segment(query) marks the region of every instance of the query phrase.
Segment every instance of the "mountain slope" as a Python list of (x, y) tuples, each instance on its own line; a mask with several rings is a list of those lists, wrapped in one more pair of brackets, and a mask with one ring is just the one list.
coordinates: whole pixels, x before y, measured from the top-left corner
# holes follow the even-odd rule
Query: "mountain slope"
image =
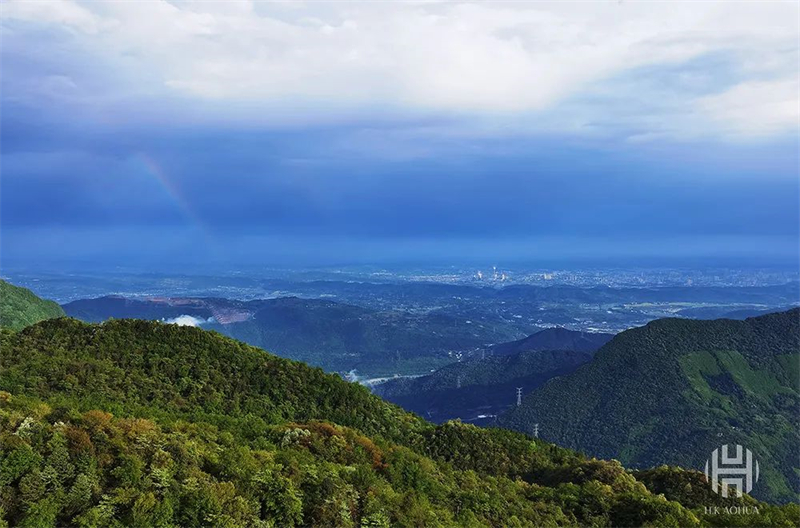
[(211, 329), (289, 358), (299, 360), (333, 371), (346, 372), (357, 369), (360, 374), (371, 376), (426, 372), (454, 361), (453, 355), (517, 337), (516, 332), (488, 325), (467, 324), (464, 320), (438, 313), (415, 314), (401, 311), (381, 311), (325, 300), (290, 297), (249, 301), (241, 301), (213, 298), (168, 298), (128, 299), (120, 297), (104, 297), (71, 302), (63, 306), (67, 314), (88, 322), (99, 322), (111, 318), (136, 318), (166, 321), (187, 314), (204, 328)]
[(726, 320), (704, 321), (665, 319), (620, 334), (598, 351), (593, 360), (568, 376), (552, 380), (526, 397), (522, 405), (500, 418), (502, 426), (529, 432), (533, 423), (539, 423), (541, 437), (600, 457), (617, 458), (625, 464), (642, 467), (666, 463), (701, 469), (713, 449), (723, 444), (741, 444), (752, 450), (761, 464), (762, 482), (752, 491), (756, 496), (781, 501), (796, 501), (800, 490), (797, 475), (800, 456), (800, 433), (795, 424), (800, 404), (797, 367), (800, 360), (800, 310), (796, 310), (739, 321)]
[[(686, 526), (737, 523), (737, 516), (707, 516), (701, 506), (688, 509), (652, 493), (617, 463), (598, 461), (510, 431), (481, 429), (455, 422), (435, 427), (338, 378), (200, 329), (140, 321), (112, 321), (99, 326), (63, 319), (42, 322), (21, 332), (0, 331), (0, 525), (23, 526), (470, 526)], [(714, 504), (759, 506), (761, 525), (792, 525), (800, 521), (798, 507), (774, 507), (745, 498), (725, 500), (713, 497)]]
[(19, 330), (27, 326), (46, 319), (62, 317), (66, 314), (56, 302), (41, 299), (28, 289), (16, 286), (0, 279), (0, 327), (15, 330)]
[(553, 377), (568, 374), (591, 359), (591, 354), (585, 352), (538, 350), (528, 350), (511, 354), (472, 359), (445, 366), (429, 375), (413, 378), (395, 378), (374, 386), (373, 391), (385, 399), (438, 423), (457, 418), (479, 424), (493, 424), (496, 415), (513, 405), (517, 388), (522, 388), (524, 393), (529, 392)]
[(546, 329), (519, 340), (495, 345), (491, 347), (491, 352), (495, 354), (511, 354), (524, 351), (547, 350), (568, 350), (577, 352), (594, 353), (602, 346), (613, 338), (613, 334), (574, 331), (559, 327)]
[[(82, 299), (66, 303), (62, 307), (68, 316), (87, 322), (101, 322), (111, 318), (117, 319), (128, 318), (155, 320), (171, 319), (185, 314), (199, 319), (206, 320), (214, 315), (213, 304), (204, 299), (194, 299), (190, 302), (173, 302), (165, 298), (154, 298), (146, 299), (128, 298), (116, 295), (109, 295), (90, 299)], [(218, 299), (216, 304), (220, 305), (220, 309), (243, 307), (244, 303), (222, 299)]]
[(342, 383), (339, 377), (301, 363), (280, 358), (213, 332), (140, 320), (114, 320), (98, 325), (90, 325), (71, 319), (47, 320), (16, 335), (4, 335), (0, 360), (0, 389), (13, 393), (27, 394), (45, 398), (58, 394), (86, 410), (94, 407), (114, 412), (136, 412), (141, 408), (155, 409), (171, 417), (188, 419), (200, 416), (209, 422), (247, 420), (257, 417), (267, 423), (327, 419), (342, 425), (356, 427), (364, 432), (398, 439), (414, 433), (422, 425), (422, 421), (372, 396), (367, 389), (356, 384)]

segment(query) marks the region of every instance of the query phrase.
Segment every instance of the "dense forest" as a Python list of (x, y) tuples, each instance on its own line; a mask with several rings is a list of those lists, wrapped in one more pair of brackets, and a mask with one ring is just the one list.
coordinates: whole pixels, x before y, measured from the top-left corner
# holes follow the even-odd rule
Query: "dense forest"
[[(208, 331), (153, 322), (122, 320), (93, 325), (64, 318), (41, 322), (20, 332), (2, 330), (0, 361), (0, 516), (9, 526), (364, 526), (652, 526), (734, 525), (746, 519), (737, 514), (706, 516), (701, 505), (685, 507), (673, 500), (670, 487), (656, 495), (618, 463), (595, 460), (515, 432), (480, 428), (454, 421), (437, 427), (370, 394), (365, 388)], [(740, 503), (758, 504), (761, 524), (790, 527), (800, 521), (800, 508), (771, 506), (745, 498)]]
[(64, 312), (58, 304), (52, 301), (40, 299), (30, 290), (10, 284), (0, 278), (0, 327), (18, 330), (42, 320), (65, 316)]
[(532, 423), (540, 423), (540, 434), (548, 440), (601, 457), (615, 457), (628, 466), (644, 468), (664, 463), (701, 469), (713, 449), (723, 444), (739, 444), (751, 449), (761, 466), (761, 479), (753, 491), (754, 496), (773, 501), (797, 501), (800, 490), (800, 433), (796, 424), (800, 406), (800, 309), (740, 321), (728, 320), (700, 321), (677, 319), (657, 320), (643, 327), (624, 331), (597, 352), (593, 360), (569, 375), (551, 380), (527, 396), (522, 405), (500, 418), (501, 425), (528, 432)]

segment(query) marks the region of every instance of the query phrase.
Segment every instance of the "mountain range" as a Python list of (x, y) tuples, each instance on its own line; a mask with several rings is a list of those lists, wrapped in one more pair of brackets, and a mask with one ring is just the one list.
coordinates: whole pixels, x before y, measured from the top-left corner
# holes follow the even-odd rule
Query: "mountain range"
[(517, 338), (520, 334), (511, 328), (481, 324), (437, 312), (412, 313), (408, 311), (379, 310), (321, 299), (303, 299), (292, 297), (247, 301), (212, 298), (158, 298), (136, 299), (112, 296), (74, 301), (62, 306), (68, 315), (89, 322), (99, 322), (111, 318), (134, 318), (171, 321), (183, 317), (186, 322), (219, 332), (286, 357), (321, 367), (329, 371), (347, 372), (355, 369), (362, 375), (377, 376), (427, 371), (455, 361), (461, 355), (488, 345)]
[[(615, 461), (598, 460), (516, 432), (493, 428), (485, 429), (455, 421), (434, 425), (370, 394), (365, 387), (202, 329), (142, 320), (115, 320), (93, 325), (62, 317), (43, 321), (18, 331), (0, 328), (0, 525), (5, 526), (504, 526), (796, 526), (800, 521), (798, 504), (770, 505), (747, 496), (723, 498), (713, 493), (700, 472), (665, 466), (629, 471)], [(553, 378), (545, 386), (578, 374), (592, 362), (561, 378)], [(616, 337), (598, 352), (598, 357), (616, 341)], [(513, 361), (513, 355), (490, 357)]]
[[(16, 331), (0, 329), (0, 523), (10, 526), (417, 526), (707, 526), (740, 525), (787, 526), (800, 522), (800, 506), (774, 506), (746, 497), (724, 499), (710, 492), (698, 473), (666, 468), (632, 474), (617, 463), (597, 460), (518, 433), (451, 422), (435, 426), (371, 394), (363, 387), (206, 330), (139, 320), (117, 320), (94, 325), (59, 317)], [(711, 516), (706, 506), (735, 508)]]

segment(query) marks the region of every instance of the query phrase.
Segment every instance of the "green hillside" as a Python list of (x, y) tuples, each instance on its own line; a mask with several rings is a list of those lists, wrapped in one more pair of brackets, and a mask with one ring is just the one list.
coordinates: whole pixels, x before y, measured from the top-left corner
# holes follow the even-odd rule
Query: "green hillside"
[(43, 320), (65, 316), (64, 312), (56, 302), (41, 299), (28, 289), (12, 285), (5, 281), (0, 279), (0, 327), (18, 330)]
[(593, 361), (565, 377), (554, 379), (526, 397), (522, 406), (501, 417), (501, 425), (526, 432), (538, 422), (542, 437), (568, 447), (579, 449), (595, 456), (618, 459), (624, 464), (636, 467), (649, 467), (664, 463), (690, 468), (702, 468), (713, 449), (723, 444), (741, 444), (753, 451), (761, 466), (761, 480), (753, 491), (754, 496), (774, 501), (797, 501), (800, 493), (800, 435), (796, 422), (800, 405), (799, 371), (800, 355), (800, 309), (738, 321), (729, 320), (699, 321), (676, 319), (657, 320), (641, 328), (623, 332), (598, 351)]
[[(436, 427), (370, 394), (366, 389), (306, 366), (199, 329), (128, 320), (89, 325), (65, 318), (39, 323), (20, 332), (0, 331), (0, 526), (224, 526), (642, 526), (740, 525), (753, 519), (738, 515), (706, 516), (701, 505), (688, 509), (664, 496), (653, 494), (617, 463), (594, 460), (511, 431), (483, 429), (454, 422)], [(759, 505), (748, 497), (727, 503), (758, 505), (760, 525), (791, 526), (800, 522), (800, 508)]]

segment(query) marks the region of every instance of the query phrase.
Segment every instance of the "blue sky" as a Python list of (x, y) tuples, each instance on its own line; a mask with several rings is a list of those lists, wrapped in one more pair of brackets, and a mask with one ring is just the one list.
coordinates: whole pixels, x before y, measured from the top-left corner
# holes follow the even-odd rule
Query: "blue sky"
[(357, 261), (496, 259), (520, 260), (673, 258), (796, 261), (798, 249), (798, 106), (798, 5), (794, 3), (430, 3), (72, 2), (3, 2), (0, 154), (2, 158), (2, 260), (7, 266), (137, 263), (153, 267), (197, 262), (330, 264)]

